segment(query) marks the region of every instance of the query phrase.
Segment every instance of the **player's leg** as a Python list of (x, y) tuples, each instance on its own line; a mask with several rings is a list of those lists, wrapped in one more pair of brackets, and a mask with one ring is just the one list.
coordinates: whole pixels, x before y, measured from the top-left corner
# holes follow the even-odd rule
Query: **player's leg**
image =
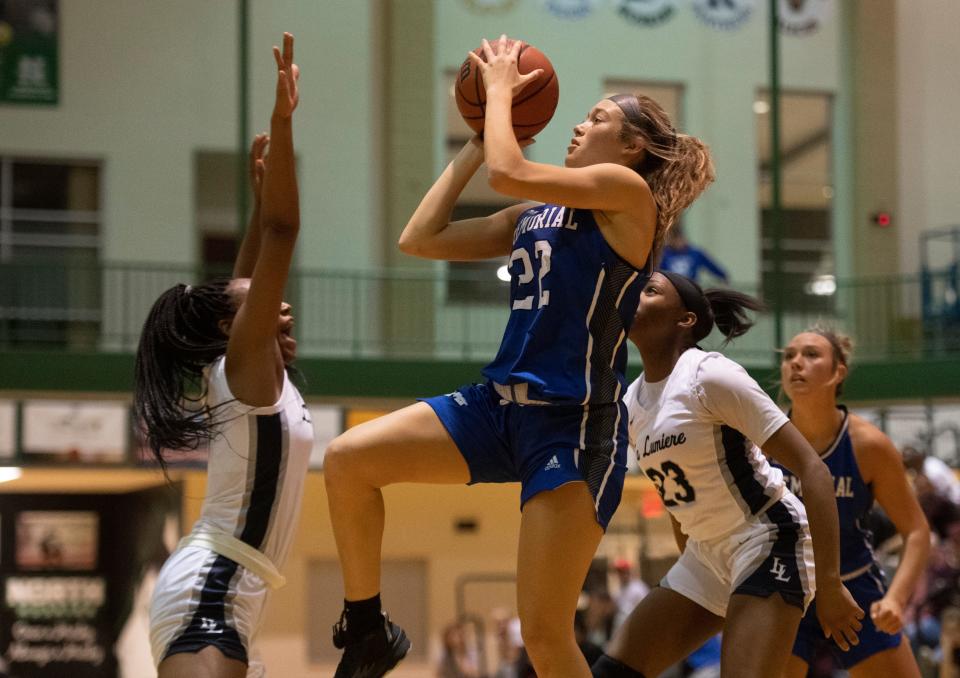
[(799, 607), (789, 604), (778, 594), (763, 597), (741, 594), (732, 595), (728, 607), (721, 656), (721, 675), (763, 678), (780, 675), (787, 663), (803, 613)]
[[(381, 546), (384, 523), (384, 507), (381, 488), (392, 483), (411, 482), (458, 484), (470, 482), (472, 474), (463, 453), (448, 431), (448, 425), (461, 435), (483, 430), (489, 419), (484, 389), (476, 387), (430, 401), (440, 401), (436, 408), (424, 403), (418, 403), (351, 429), (335, 439), (327, 449), (324, 466), (329, 508), (345, 586), (345, 605), (343, 615), (334, 632), (334, 644), (345, 651), (335, 676), (381, 675), (403, 658), (411, 645), (402, 629), (382, 614), (379, 594)], [(442, 423), (438, 411), (446, 417)]]
[(806, 678), (809, 671), (809, 664), (804, 660), (794, 654), (790, 654), (786, 660), (784, 668), (780, 675), (784, 678)]
[(602, 660), (594, 665), (594, 675), (598, 678), (615, 678), (641, 675), (647, 678), (653, 678), (694, 651), (723, 628), (724, 618), (712, 613), (688, 598), (670, 589), (656, 587), (641, 601), (616, 632), (605, 650), (605, 655), (623, 666), (619, 667), (604, 668), (604, 664), (610, 664)]
[(590, 676), (590, 670), (576, 643), (574, 632), (574, 618), (578, 598), (591, 562), (603, 533), (595, 518), (594, 501), (584, 482), (571, 482), (552, 490), (540, 492), (526, 502), (523, 508), (519, 544), (517, 582), (519, 614), (523, 641), (535, 671), (542, 678), (562, 677), (571, 678)]
[(333, 441), (326, 451), (324, 470), (330, 515), (343, 573), (346, 599), (361, 600), (376, 595), (380, 588), (380, 553), (384, 519), (384, 508), (381, 488), (392, 483), (411, 482), (462, 484), (470, 481), (470, 473), (463, 456), (433, 410), (426, 403), (418, 403), (350, 429)]
[(900, 678), (920, 678), (920, 671), (915, 658), (908, 643), (903, 638), (897, 647), (887, 649), (872, 655), (848, 669), (851, 678), (872, 678), (876, 676), (896, 676)]
[(239, 660), (226, 657), (219, 649), (213, 646), (208, 646), (198, 652), (194, 653), (180, 653), (169, 656), (161, 662), (158, 668), (158, 678), (181, 678), (186, 675), (195, 678), (247, 678), (247, 664)]

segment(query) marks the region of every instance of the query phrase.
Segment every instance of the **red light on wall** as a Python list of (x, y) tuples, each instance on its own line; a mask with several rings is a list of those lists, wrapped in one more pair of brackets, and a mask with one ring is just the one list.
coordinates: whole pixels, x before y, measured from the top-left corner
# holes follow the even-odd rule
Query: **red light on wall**
[(872, 217), (872, 221), (877, 227), (886, 228), (892, 225), (892, 218), (890, 212), (881, 211), (873, 214)]

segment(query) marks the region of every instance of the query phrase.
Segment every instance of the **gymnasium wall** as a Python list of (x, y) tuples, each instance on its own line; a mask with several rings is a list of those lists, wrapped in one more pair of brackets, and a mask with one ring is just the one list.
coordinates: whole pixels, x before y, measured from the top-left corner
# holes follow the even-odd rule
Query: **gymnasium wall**
[[(688, 227), (694, 238), (731, 266), (739, 280), (756, 280), (758, 261), (754, 121), (751, 106), (756, 89), (767, 86), (766, 2), (738, 31), (721, 31), (702, 24), (688, 8), (654, 29), (630, 23), (605, 6), (579, 22), (552, 17), (536, 2), (521, 1), (504, 14), (471, 12), (465, 1), (327, 0), (320, 3), (250, 1), (251, 133), (267, 126), (273, 73), (268, 49), (286, 28), (298, 34), (297, 60), (305, 66), (297, 142), (305, 229), (298, 249), (301, 265), (367, 269), (385, 263), (415, 265), (389, 247), (413, 201), (440, 166), (443, 147), (441, 78), (483, 34), (492, 37), (506, 29), (542, 47), (554, 61), (561, 78), (561, 102), (556, 118), (530, 152), (535, 159), (559, 163), (572, 126), (600, 95), (604, 77), (685, 83), (685, 128), (711, 141), (720, 180), (689, 212)], [(103, 259), (116, 261), (193, 262), (198, 254), (194, 218), (193, 156), (198, 150), (230, 152), (237, 146), (237, 15), (235, 3), (151, 2), (144, 0), (105, 0), (95, 3), (60, 3), (61, 101), (55, 108), (0, 106), (0, 152), (9, 155), (99, 159), (103, 161)], [(958, 222), (954, 185), (960, 157), (944, 139), (950, 134), (960, 92), (947, 86), (960, 53), (952, 32), (960, 12), (952, 0), (881, 0), (865, 5), (838, 0), (828, 21), (812, 37), (783, 37), (783, 86), (836, 93), (835, 142), (860, 143), (860, 150), (836, 158), (835, 207), (839, 274), (870, 272), (871, 257), (855, 262), (857, 243), (877, 240), (876, 232), (861, 227), (866, 210), (880, 206), (884, 194), (895, 207), (895, 247), (885, 247), (904, 273), (917, 270), (919, 231)], [(872, 106), (853, 106), (842, 85), (864, 83), (857, 96), (880, 92)], [(896, 166), (895, 177), (872, 181), (879, 170)], [(414, 144), (425, 132), (423, 121), (435, 138)], [(891, 149), (871, 156), (866, 147)], [(854, 130), (876, 132), (855, 138)]]
[[(12, 155), (101, 159), (104, 167), (102, 259), (138, 262), (193, 262), (197, 256), (193, 206), (193, 161), (196, 150), (232, 152), (237, 147), (238, 35), (237, 2), (99, 0), (98, 2), (60, 2), (60, 104), (53, 108), (0, 106), (0, 153)], [(250, 2), (251, 132), (268, 129), (275, 68), (270, 50), (286, 29), (297, 35), (296, 58), (304, 67), (297, 135), (303, 226), (297, 254), (309, 266), (370, 267), (379, 264), (378, 137), (372, 133), (380, 110), (372, 105), (379, 71), (378, 54), (367, 39), (376, 36), (374, 2), (350, 0), (311, 2), (273, 0)]]
[(960, 4), (952, 0), (926, 0), (922, 2), (896, 0), (897, 32), (897, 62), (888, 76), (897, 82), (896, 99), (887, 105), (896, 105), (900, 112), (895, 138), (887, 141), (899, 153), (897, 197), (900, 207), (897, 223), (900, 237), (900, 270), (911, 271), (919, 267), (919, 236), (924, 229), (960, 226), (960, 145), (958, 141), (960, 101), (957, 67), (960, 62), (960, 48), (956, 28), (960, 23)]

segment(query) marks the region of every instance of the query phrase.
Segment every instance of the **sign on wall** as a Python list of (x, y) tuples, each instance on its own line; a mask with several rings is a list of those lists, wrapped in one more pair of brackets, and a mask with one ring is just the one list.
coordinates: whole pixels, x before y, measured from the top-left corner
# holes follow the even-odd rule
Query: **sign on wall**
[(624, 18), (641, 25), (651, 27), (661, 24), (674, 16), (676, 12), (678, 0), (617, 0), (615, 5), (617, 13)]
[(106, 581), (101, 577), (76, 576), (10, 576), (4, 581), (3, 621), (4, 631), (9, 632), (9, 641), (4, 656), (17, 676), (28, 678), (56, 675), (82, 678), (105, 675), (101, 669), (110, 651), (104, 642), (107, 623), (102, 613), (106, 600)]
[(695, 14), (701, 21), (710, 26), (724, 30), (732, 30), (740, 27), (749, 19), (754, 9), (755, 0), (692, 0), (692, 7)]
[(17, 568), (22, 571), (41, 570), (96, 570), (99, 541), (99, 515), (93, 511), (44, 511), (20, 511), (16, 518), (16, 544), (15, 557)]
[(128, 406), (121, 402), (60, 401), (56, 400), (33, 400), (24, 402), (22, 414), (23, 437), (22, 444), (24, 454), (47, 454), (71, 461), (85, 460), (107, 462), (124, 462), (128, 441)]
[(0, 400), (0, 460), (4, 459), (8, 459), (14, 456), (16, 448), (16, 404), (12, 401), (8, 401)]
[(778, 0), (778, 19), (781, 31), (787, 34), (797, 36), (806, 36), (816, 32), (829, 16), (832, 9), (832, 0)]
[(47, 105), (59, 103), (58, 29), (58, 0), (6, 0), (0, 3), (0, 102)]

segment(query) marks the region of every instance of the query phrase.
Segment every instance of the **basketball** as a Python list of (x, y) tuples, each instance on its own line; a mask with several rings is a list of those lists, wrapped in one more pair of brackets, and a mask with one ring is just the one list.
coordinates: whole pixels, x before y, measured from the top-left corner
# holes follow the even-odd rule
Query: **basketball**
[[(530, 139), (546, 127), (555, 112), (559, 96), (559, 87), (557, 77), (550, 61), (541, 51), (531, 45), (523, 43), (518, 56), (518, 71), (523, 75), (542, 68), (542, 74), (514, 96), (512, 107), (513, 130), (518, 140)], [(485, 87), (480, 73), (473, 65), (468, 57), (461, 66), (455, 89), (455, 97), (459, 112), (470, 127), (479, 134), (483, 132), (485, 112)], [(493, 52), (497, 53), (498, 41), (490, 41)], [(482, 47), (473, 52), (484, 59)], [(514, 42), (509, 39), (508, 46)]]

